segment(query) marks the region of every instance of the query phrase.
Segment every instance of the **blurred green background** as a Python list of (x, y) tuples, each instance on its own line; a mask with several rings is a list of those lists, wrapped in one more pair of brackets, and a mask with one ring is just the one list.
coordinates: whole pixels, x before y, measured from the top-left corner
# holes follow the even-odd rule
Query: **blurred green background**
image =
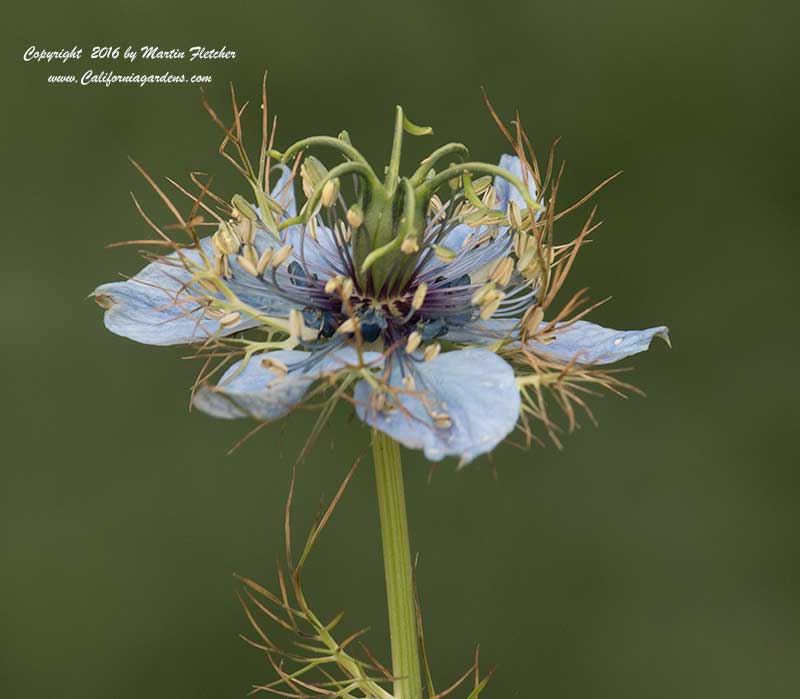
[[(798, 118), (796, 4), (708, 2), (567, 2), (551, 3), (286, 1), (161, 3), (16, 4), (3, 27), (2, 112), (3, 269), (2, 416), (0, 611), (0, 695), (9, 699), (76, 698), (238, 697), (273, 675), (265, 661), (236, 637), (247, 627), (235, 596), (234, 571), (272, 583), (289, 471), (314, 417), (304, 413), (264, 430), (231, 457), (225, 452), (249, 427), (187, 413), (187, 389), (198, 367), (181, 350), (140, 347), (104, 331), (99, 310), (85, 297), (97, 284), (140, 268), (135, 249), (105, 251), (104, 244), (147, 234), (128, 197), (133, 189), (162, 223), (169, 221), (125, 158), (130, 153), (153, 173), (180, 176), (192, 169), (219, 172), (223, 192), (234, 181), (216, 155), (218, 134), (201, 109), (196, 87), (83, 87), (47, 85), (48, 73), (84, 69), (22, 63), (26, 47), (226, 45), (239, 53), (236, 61), (207, 64), (214, 76), (209, 98), (224, 108), (229, 79), (246, 98), (256, 98), (262, 70), (270, 68), (271, 110), (279, 115), (279, 147), (303, 135), (349, 130), (355, 143), (376, 163), (387, 159), (394, 104), (403, 104), (414, 121), (435, 126), (435, 137), (409, 145), (409, 165), (435, 144), (461, 139), (477, 158), (493, 161), (506, 147), (481, 101), (482, 84), (507, 120), (517, 107), (540, 153), (561, 136), (560, 156), (568, 161), (562, 201), (574, 200), (615, 170), (626, 173), (596, 199), (605, 223), (571, 278), (613, 301), (594, 313), (594, 320), (620, 329), (670, 324), (674, 346), (636, 357), (634, 380), (649, 396), (625, 401), (607, 396), (593, 404), (601, 428), (586, 424), (566, 441), (566, 450), (500, 448), (494, 455), (497, 479), (486, 459), (458, 472), (446, 462), (427, 484), (428, 466), (418, 453), (405, 453), (410, 514), (430, 655), (442, 688), (468, 666), (476, 642), (486, 663), (499, 665), (487, 697), (735, 698), (800, 696), (800, 564), (798, 560), (797, 329), (796, 311)], [(311, 599), (327, 615), (345, 607), (350, 630), (369, 624), (372, 650), (387, 657), (382, 571), (371, 469), (365, 462), (318, 547), (308, 576)], [(300, 471), (296, 527), (306, 526), (368, 441), (367, 430), (341, 412)], [(565, 237), (580, 224), (576, 218), (561, 228)]]

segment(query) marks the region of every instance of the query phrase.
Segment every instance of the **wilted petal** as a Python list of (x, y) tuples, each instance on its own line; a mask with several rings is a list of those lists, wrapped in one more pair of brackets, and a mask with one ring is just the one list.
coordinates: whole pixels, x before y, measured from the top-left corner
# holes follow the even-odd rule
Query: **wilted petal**
[[(395, 354), (388, 383), (395, 389), (404, 390), (403, 375), (410, 373), (414, 379), (414, 390), (397, 394), (402, 406), (388, 411), (375, 409), (372, 400), (373, 388), (363, 380), (356, 385), (354, 394), (360, 418), (410, 448), (423, 449), (427, 459), (437, 461), (446, 456), (457, 456), (467, 463), (479, 455), (490, 451), (514, 429), (520, 413), (520, 398), (512, 368), (494, 353), (477, 348), (443, 353), (429, 362), (422, 363), (405, 360), (402, 365)], [(450, 427), (435, 426), (430, 411), (448, 416), (452, 423)]]
[[(242, 361), (236, 363), (227, 370), (216, 386), (203, 385), (194, 395), (193, 406), (215, 417), (228, 419), (249, 417), (261, 420), (272, 420), (287, 414), (301, 401), (312, 384), (324, 373), (338, 370), (358, 362), (357, 352), (348, 347), (331, 351), (317, 361), (311, 361), (314, 355), (310, 352), (291, 350), (281, 350), (255, 355), (246, 363)], [(287, 374), (265, 367), (262, 362), (266, 359), (277, 360), (288, 367)], [(382, 355), (374, 353), (363, 353), (365, 363), (379, 367)]]
[(531, 342), (531, 346), (538, 352), (565, 363), (575, 361), (580, 364), (610, 364), (648, 349), (654, 337), (659, 337), (669, 343), (668, 329), (665, 325), (644, 330), (622, 331), (607, 328), (585, 321), (577, 321), (569, 325), (557, 328), (554, 341), (544, 344)]

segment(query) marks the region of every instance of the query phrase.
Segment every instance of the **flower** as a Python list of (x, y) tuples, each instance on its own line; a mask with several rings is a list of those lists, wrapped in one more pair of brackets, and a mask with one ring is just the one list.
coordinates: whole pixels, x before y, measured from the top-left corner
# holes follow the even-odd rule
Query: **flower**
[[(545, 206), (538, 168), (529, 164), (519, 143), (515, 155), (504, 155), (497, 166), (462, 161), (435, 173), (434, 165), (443, 158), (462, 159), (466, 149), (458, 143), (444, 146), (425, 159), (412, 177), (399, 177), (399, 157), (403, 130), (419, 134), (398, 108), (395, 148), (383, 182), (345, 136), (304, 139), (282, 153), (263, 149), (259, 175), (242, 160), (257, 201), (254, 205), (238, 194), (218, 222), (216, 232), (155, 259), (130, 280), (101, 285), (94, 292), (110, 331), (142, 343), (157, 345), (191, 344), (226, 349), (227, 368), (214, 385), (204, 378), (193, 393), (193, 406), (215, 417), (275, 420), (315, 396), (351, 401), (360, 419), (408, 447), (422, 450), (430, 461), (453, 455), (465, 463), (497, 446), (519, 424), (537, 417), (552, 435), (554, 427), (543, 409), (542, 390), (552, 390), (560, 403), (578, 402), (587, 385), (625, 386), (597, 368), (647, 349), (653, 337), (668, 338), (664, 325), (639, 331), (614, 331), (583, 320), (578, 296), (549, 322), (543, 318), (590, 230), (591, 218), (577, 239), (563, 246), (552, 243), (554, 190)], [(306, 202), (298, 214), (294, 183), (302, 153), (312, 145), (336, 148), (346, 161), (329, 170), (313, 156), (306, 156), (299, 170)], [(345, 201), (345, 175), (355, 175), (351, 202)], [(191, 234), (202, 221), (180, 223)], [(271, 166), (272, 155), (295, 164)], [(280, 176), (271, 189), (268, 184), (273, 170)], [(208, 213), (201, 194), (192, 199)]]

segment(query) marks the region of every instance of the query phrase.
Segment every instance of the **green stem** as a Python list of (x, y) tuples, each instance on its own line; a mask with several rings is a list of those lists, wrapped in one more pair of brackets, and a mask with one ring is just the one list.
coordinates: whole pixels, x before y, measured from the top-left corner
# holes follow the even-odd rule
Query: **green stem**
[(373, 430), (373, 451), (382, 538), (387, 595), (392, 659), (392, 673), (394, 677), (394, 699), (421, 699), (422, 690), (415, 601), (401, 459), (399, 446), (392, 438), (377, 430)]
[(481, 162), (464, 162), (451, 166), (442, 172), (437, 174), (417, 187), (417, 194), (420, 198), (427, 199), (441, 186), (454, 177), (468, 173), (472, 174), (483, 173), (498, 176), (508, 182), (519, 191), (524, 200), (529, 211), (536, 212), (543, 207), (533, 200), (527, 188), (522, 181), (507, 169)]
[(399, 177), (399, 173), (403, 134), (404, 130), (403, 115), (403, 111), (399, 104), (396, 108), (396, 117), (391, 157), (385, 183), (385, 188), (391, 200), (397, 187)]
[(415, 187), (421, 185), (438, 160), (448, 156), (457, 156), (463, 160), (468, 154), (468, 150), (466, 146), (460, 143), (449, 143), (435, 150), (427, 157), (422, 162), (411, 178), (411, 182)]

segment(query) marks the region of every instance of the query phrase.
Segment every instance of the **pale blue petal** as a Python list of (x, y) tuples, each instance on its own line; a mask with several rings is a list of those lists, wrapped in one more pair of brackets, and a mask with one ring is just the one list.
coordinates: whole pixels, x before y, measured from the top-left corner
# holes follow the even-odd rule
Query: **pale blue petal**
[[(456, 456), (466, 463), (479, 455), (490, 451), (514, 429), (520, 413), (520, 398), (512, 368), (494, 353), (478, 349), (466, 349), (442, 354), (429, 362), (398, 361), (400, 353), (394, 354), (389, 379), (390, 386), (403, 391), (403, 375), (408, 372), (415, 378), (414, 392), (397, 394), (404, 409), (396, 408), (387, 412), (374, 409), (371, 402), (372, 387), (364, 380), (355, 387), (356, 410), (360, 418), (409, 448), (422, 449), (429, 460), (437, 461), (447, 456)], [(449, 428), (436, 427), (422, 399), (422, 395), (430, 409), (447, 414), (453, 423)]]
[[(228, 419), (249, 417), (261, 420), (273, 420), (286, 414), (302, 401), (309, 388), (322, 374), (356, 364), (358, 360), (355, 350), (349, 347), (332, 350), (317, 361), (310, 362), (314, 355), (308, 351), (282, 350), (255, 355), (246, 364), (242, 361), (236, 363), (227, 370), (216, 386), (203, 385), (194, 393), (193, 406), (215, 417)], [(278, 359), (290, 369), (284, 377), (261, 365), (264, 358)], [(382, 357), (380, 353), (368, 352), (363, 354), (364, 361), (372, 366), (380, 367)]]
[[(300, 262), (307, 271), (321, 279), (327, 279), (338, 274), (348, 274), (340, 258), (334, 238), (334, 232), (322, 223), (321, 217), (317, 216), (317, 240), (304, 233), (304, 226), (297, 224), (284, 229), (281, 233), (282, 244), (291, 244), (293, 248), (292, 258)], [(297, 207), (294, 186), (294, 181), (291, 177), (291, 169), (281, 164), (281, 176), (270, 194), (286, 210), (288, 218), (296, 216)]]
[(519, 322), (516, 318), (492, 319), (487, 320), (479, 320), (459, 326), (454, 326), (442, 337), (442, 341), (481, 345), (490, 345), (510, 337), (519, 337), (515, 331)]
[[(251, 319), (245, 319), (239, 324), (222, 329), (217, 321), (206, 316), (203, 307), (196, 299), (207, 295), (190, 285), (192, 275), (185, 268), (178, 254), (174, 253), (148, 265), (131, 279), (102, 285), (93, 292), (97, 300), (106, 311), (104, 320), (107, 328), (117, 334), (145, 344), (167, 345), (202, 342), (211, 337), (229, 335), (259, 324)], [(241, 301), (265, 315), (284, 317), (297, 305), (280, 296), (273, 288), (242, 270), (234, 256), (229, 256), (233, 276), (225, 282)], [(326, 278), (332, 274), (325, 268), (325, 262), (313, 245), (304, 257), (297, 237), (300, 227), (290, 227), (281, 241), (261, 230), (256, 231), (255, 246), (258, 255), (268, 248), (276, 249), (288, 241), (294, 244), (293, 258), (306, 260), (310, 272)], [(288, 217), (296, 214), (296, 204), (290, 169), (282, 166), (281, 175), (271, 194), (286, 209)], [(188, 262), (202, 267), (201, 254), (196, 250), (186, 250), (181, 253)], [(214, 256), (210, 236), (201, 240), (201, 248), (210, 261)], [(322, 235), (332, 237), (325, 230)]]
[[(501, 227), (495, 238), (476, 249), (462, 252), (457, 261), (461, 262), (459, 270), (455, 268), (456, 262), (448, 265), (439, 263), (433, 258), (425, 268), (426, 273), (433, 270), (448, 278), (456, 278), (464, 273), (472, 273), (490, 264), (507, 254), (511, 244), (508, 227)], [(474, 244), (489, 229), (485, 227), (473, 228), (464, 223), (456, 226), (446, 235), (441, 244), (455, 251), (460, 251), (468, 239)], [(505, 213), (509, 200), (515, 201), (522, 211), (527, 210), (527, 205), (519, 191), (506, 180), (498, 176), (493, 180), (497, 195), (496, 209)], [(531, 175), (525, 171), (519, 158), (504, 153), (500, 159), (499, 166), (508, 170), (526, 184), (532, 199), (536, 201), (537, 194), (535, 184)], [(536, 214), (537, 219), (541, 211)]]
[(291, 169), (283, 165), (277, 165), (281, 172), (281, 176), (271, 191), (272, 198), (280, 204), (287, 213), (287, 219), (296, 216), (297, 212), (296, 200)]
[[(500, 159), (499, 166), (509, 171), (525, 184), (533, 201), (537, 201), (537, 193), (535, 183), (531, 174), (523, 165), (521, 160), (517, 157), (509, 154), (503, 154)], [(506, 210), (509, 201), (514, 201), (523, 212), (528, 206), (520, 192), (506, 180), (496, 175), (494, 183), (497, 194), (497, 209), (502, 211)], [(542, 213), (536, 213), (536, 219)]]
[[(104, 319), (106, 327), (114, 333), (145, 344), (168, 345), (202, 342), (213, 336), (228, 335), (259, 324), (251, 319), (245, 319), (239, 324), (221, 329), (217, 321), (205, 316), (203, 307), (196, 299), (208, 295), (190, 284), (192, 276), (185, 268), (177, 252), (151, 263), (129, 280), (101, 285), (93, 292), (97, 301), (106, 310)], [(233, 278), (226, 280), (228, 287), (246, 304), (265, 314), (285, 317), (294, 304), (278, 296), (273, 291), (240, 268), (234, 256), (230, 256)], [(256, 236), (255, 247), (259, 254), (267, 247), (274, 247), (278, 244), (270, 235), (259, 231)], [(188, 262), (203, 266), (200, 251), (186, 250), (181, 253)], [(209, 236), (201, 241), (201, 246), (208, 259), (214, 259)]]
[(621, 331), (603, 327), (587, 321), (580, 320), (557, 329), (555, 340), (547, 344), (531, 343), (532, 348), (544, 356), (566, 363), (574, 361), (580, 364), (610, 364), (648, 349), (654, 337), (659, 337), (669, 343), (668, 328), (664, 326), (653, 327), (645, 330)]
[(440, 244), (448, 248), (457, 252), (462, 248), (467, 237), (473, 234), (471, 241), (475, 239), (476, 228), (463, 223), (457, 225), (445, 235)]

